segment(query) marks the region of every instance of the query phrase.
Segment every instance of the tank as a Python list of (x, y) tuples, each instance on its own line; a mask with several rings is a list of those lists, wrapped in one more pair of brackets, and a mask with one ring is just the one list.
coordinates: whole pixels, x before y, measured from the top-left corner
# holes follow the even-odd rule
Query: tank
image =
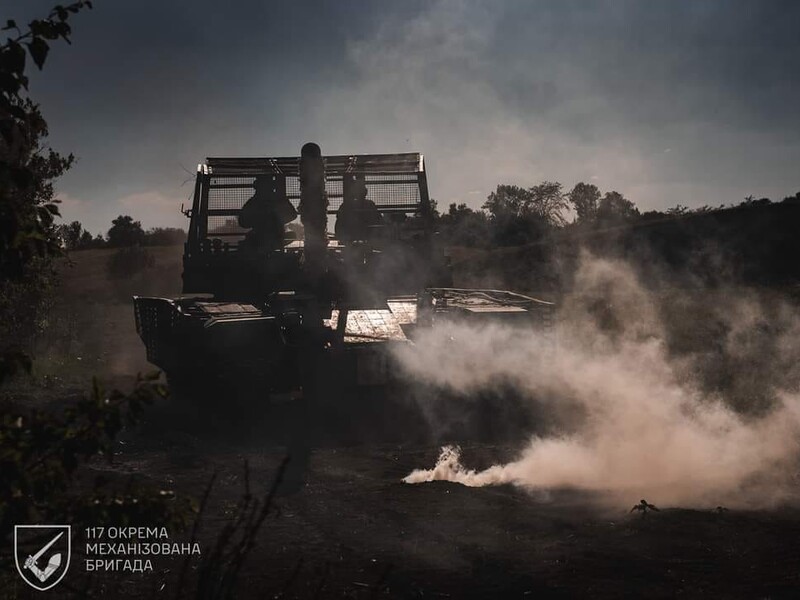
[(198, 166), (191, 209), (184, 211), (190, 221), (183, 259), (183, 294), (177, 298), (134, 297), (136, 328), (145, 345), (148, 361), (164, 371), (174, 394), (185, 396), (191, 402), (207, 395), (224, 404), (249, 395), (249, 401), (303, 400), (337, 405), (355, 397), (380, 398), (383, 391), (403, 380), (390, 351), (397, 344), (413, 344), (416, 332), (448, 320), (501, 321), (547, 328), (553, 304), (510, 291), (453, 288), (450, 266), (436, 234), (428, 190), (426, 163), (421, 153), (341, 155), (323, 156), (317, 144), (304, 145), (300, 156), (264, 158), (209, 158)]

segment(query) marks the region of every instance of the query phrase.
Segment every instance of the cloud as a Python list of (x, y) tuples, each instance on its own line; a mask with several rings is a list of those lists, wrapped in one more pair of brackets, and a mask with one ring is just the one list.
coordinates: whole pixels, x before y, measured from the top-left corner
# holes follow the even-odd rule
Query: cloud
[[(703, 10), (658, 3), (648, 5), (604, 3), (580, 10), (568, 2), (559, 7), (506, 1), (500, 8), (474, 2), (432, 2), (413, 17), (388, 19), (378, 28), (350, 41), (347, 60), (356, 77), (330, 89), (314, 110), (316, 126), (338, 150), (385, 151), (420, 149), (427, 154), (433, 196), (443, 205), (463, 200), (477, 207), (481, 199), (470, 198), (469, 189), (492, 189), (500, 182), (529, 186), (546, 179), (562, 181), (567, 187), (595, 176), (647, 208), (732, 201), (752, 186), (777, 197), (792, 186), (790, 171), (783, 167), (787, 153), (800, 161), (800, 144), (778, 150), (766, 142), (779, 125), (798, 122), (798, 112), (781, 93), (749, 89), (742, 73), (725, 61), (744, 58), (772, 73), (769, 85), (779, 84), (787, 75), (766, 60), (781, 42), (759, 40), (763, 47), (740, 48), (736, 38), (747, 31), (745, 20), (719, 4)], [(769, 123), (747, 105), (757, 96), (775, 107)], [(755, 9), (749, 17), (769, 21), (770, 15)], [(681, 153), (663, 152), (666, 143), (685, 149)], [(685, 190), (687, 196), (675, 198), (675, 187)], [(757, 175), (741, 166), (758, 165)]]
[(187, 228), (186, 218), (179, 211), (180, 206), (187, 203), (186, 198), (154, 190), (146, 191), (128, 194), (110, 202), (103, 197), (80, 197), (69, 192), (57, 192), (56, 197), (61, 200), (60, 209), (63, 222), (80, 221), (85, 229), (95, 234), (104, 233), (109, 229), (112, 220), (121, 214), (129, 214), (136, 220), (140, 220), (145, 228), (164, 226)]
[(145, 191), (124, 196), (117, 201), (122, 210), (126, 211), (137, 219), (142, 220), (144, 227), (160, 226), (164, 224), (171, 224), (179, 218), (182, 222), (184, 218), (180, 213), (180, 206), (186, 204), (186, 200), (175, 196), (162, 193), (158, 191)]
[[(146, 190), (182, 196), (183, 169), (209, 155), (293, 155), (306, 140), (317, 140), (328, 153), (423, 151), (429, 161), (431, 194), (444, 206), (454, 201), (479, 206), (484, 198), (470, 190), (492, 190), (499, 182), (531, 186), (545, 179), (560, 181), (568, 188), (595, 175), (609, 188), (617, 189), (646, 209), (731, 202), (748, 194), (778, 198), (797, 191), (800, 142), (786, 133), (799, 128), (800, 40), (795, 31), (800, 5), (786, 1), (756, 3), (745, 0), (686, 2), (618, 0), (543, 2), (418, 1), (374, 4), (352, 0), (327, 4), (299, 2), (270, 6), (251, 0), (224, 11), (207, 0), (179, 0), (166, 7), (151, 0), (115, 4), (76, 16), (73, 46), (54, 48), (43, 73), (32, 72), (31, 89), (49, 121), (53, 147), (74, 152), (81, 160), (64, 179), (64, 190), (89, 201), (104, 220), (120, 198)], [(18, 8), (18, 21), (49, 11), (50, 4), (34, 0)], [(173, 224), (181, 217), (158, 211)]]
[(56, 193), (55, 198), (60, 201), (60, 211), (64, 220), (69, 220), (69, 215), (78, 212), (86, 210), (88, 207), (88, 203), (85, 199), (73, 196), (66, 193)]

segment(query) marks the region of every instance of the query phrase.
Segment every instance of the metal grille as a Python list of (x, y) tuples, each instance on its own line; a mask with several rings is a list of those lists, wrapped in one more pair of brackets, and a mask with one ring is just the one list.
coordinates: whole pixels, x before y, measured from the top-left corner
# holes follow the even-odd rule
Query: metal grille
[(254, 191), (252, 186), (253, 178), (247, 178), (248, 180), (244, 182), (225, 182), (223, 187), (217, 187), (213, 179), (209, 188), (208, 199), (208, 206), (209, 210), (222, 210), (231, 211), (231, 214), (237, 214), (248, 199), (253, 196)]
[(286, 176), (286, 190), (287, 196), (295, 207), (296, 209), (299, 204), (300, 192), (300, 188), (299, 177), (295, 176)]
[[(207, 217), (207, 231), (209, 237), (218, 236), (243, 235), (248, 230), (238, 226), (238, 215), (242, 207), (255, 194), (252, 185), (253, 177), (237, 177), (234, 182), (230, 178), (220, 179), (212, 178), (208, 193), (208, 210), (215, 212)], [(373, 201), (379, 210), (413, 210), (420, 205), (420, 190), (417, 182), (406, 175), (373, 175), (366, 177), (367, 198)], [(341, 176), (326, 180), (326, 189), (329, 201), (328, 213), (334, 215), (342, 203), (343, 185)], [(287, 197), (297, 210), (299, 204), (299, 177), (286, 177)]]
[[(417, 207), (420, 203), (419, 185), (415, 182), (409, 182), (407, 183), (399, 181), (388, 184), (383, 182), (388, 180), (377, 177), (366, 177), (366, 184), (368, 192), (367, 198), (373, 201), (379, 209), (404, 208)], [(371, 183), (371, 180), (378, 180), (380, 179), (382, 183)]]
[(238, 225), (238, 219), (236, 214), (230, 215), (214, 215), (208, 217), (208, 237), (212, 237), (220, 235), (243, 235), (249, 230)]
[(134, 301), (136, 325), (137, 331), (146, 346), (147, 361), (157, 365), (161, 364), (162, 358), (169, 358), (169, 351), (163, 356), (164, 350), (162, 341), (172, 330), (176, 323), (178, 312), (172, 301), (158, 298), (147, 298), (135, 297)]
[[(324, 156), (326, 173), (330, 175), (359, 172), (368, 174), (383, 173), (421, 173), (424, 169), (424, 160), (420, 153), (402, 153), (396, 154), (344, 155)], [(299, 174), (299, 157), (253, 158), (216, 158), (208, 157), (206, 165), (214, 175), (248, 175), (253, 173), (295, 175)]]
[[(386, 212), (399, 211), (415, 211), (421, 204), (420, 178), (423, 172), (422, 159), (418, 153), (394, 155), (333, 156), (325, 158), (326, 178), (326, 189), (329, 203), (328, 213), (334, 216), (342, 203), (344, 173), (361, 173), (364, 177), (368, 199), (375, 203), (379, 211)], [(299, 205), (300, 193), (298, 170), (299, 158), (259, 159), (216, 159), (209, 159), (206, 168), (210, 174), (208, 192), (207, 237), (224, 236), (224, 241), (234, 243), (248, 231), (238, 226), (238, 215), (243, 206), (254, 194), (253, 183), (256, 176), (264, 174), (281, 174), (285, 177), (287, 198), (297, 210)]]

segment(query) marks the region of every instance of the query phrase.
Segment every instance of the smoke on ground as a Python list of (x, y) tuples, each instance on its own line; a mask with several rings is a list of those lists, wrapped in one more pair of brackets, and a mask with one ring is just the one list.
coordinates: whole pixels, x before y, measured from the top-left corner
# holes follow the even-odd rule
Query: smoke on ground
[[(530, 489), (571, 488), (593, 491), (613, 501), (645, 498), (668, 505), (764, 507), (791, 501), (795, 497), (800, 424), (800, 395), (797, 384), (800, 361), (800, 319), (795, 308), (786, 303), (769, 310), (752, 297), (717, 292), (708, 296), (723, 300), (710, 307), (720, 327), (708, 334), (702, 350), (675, 352), (674, 325), (666, 322), (661, 293), (650, 292), (624, 264), (587, 258), (577, 275), (575, 288), (563, 304), (554, 342), (544, 335), (496, 326), (476, 327), (453, 323), (420, 334), (414, 347), (398, 350), (401, 365), (422, 380), (464, 394), (509, 382), (531, 402), (542, 404), (558, 419), (545, 434), (534, 435), (515, 460), (476, 472), (461, 465), (458, 448), (445, 447), (433, 469), (415, 470), (404, 479), (409, 484), (443, 479), (471, 486), (511, 484)], [(768, 392), (769, 403), (752, 410), (730, 402), (726, 392), (737, 390), (740, 377)], [(686, 314), (684, 319), (702, 321), (708, 317)], [(709, 381), (724, 383), (709, 387)]]

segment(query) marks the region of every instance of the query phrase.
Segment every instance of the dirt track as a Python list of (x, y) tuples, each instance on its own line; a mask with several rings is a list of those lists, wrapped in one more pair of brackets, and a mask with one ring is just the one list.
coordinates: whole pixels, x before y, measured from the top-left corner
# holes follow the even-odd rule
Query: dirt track
[[(391, 446), (321, 448), (313, 452), (307, 483), (301, 492), (278, 499), (274, 516), (267, 520), (254, 553), (247, 559), (236, 597), (535, 597), (539, 596), (642, 597), (707, 596), (714, 597), (794, 597), (800, 586), (800, 512), (793, 510), (765, 513), (700, 511), (664, 508), (645, 517), (628, 513), (629, 506), (600, 510), (588, 496), (563, 490), (532, 494), (510, 487), (470, 488), (448, 483), (405, 485), (400, 479), (415, 467), (432, 465), (439, 448)], [(232, 444), (208, 444), (187, 436), (178, 441), (130, 440), (121, 454), (117, 469), (137, 472), (199, 496), (214, 471), (219, 477), (200, 539), (207, 551), (243, 491), (243, 459), (249, 460), (253, 489), (266, 491), (283, 454), (282, 448), (245, 448)], [(509, 455), (509, 448), (474, 444), (465, 448), (465, 459), (478, 467)], [(147, 586), (154, 574), (138, 579), (139, 585), (125, 589), (134, 598)]]

